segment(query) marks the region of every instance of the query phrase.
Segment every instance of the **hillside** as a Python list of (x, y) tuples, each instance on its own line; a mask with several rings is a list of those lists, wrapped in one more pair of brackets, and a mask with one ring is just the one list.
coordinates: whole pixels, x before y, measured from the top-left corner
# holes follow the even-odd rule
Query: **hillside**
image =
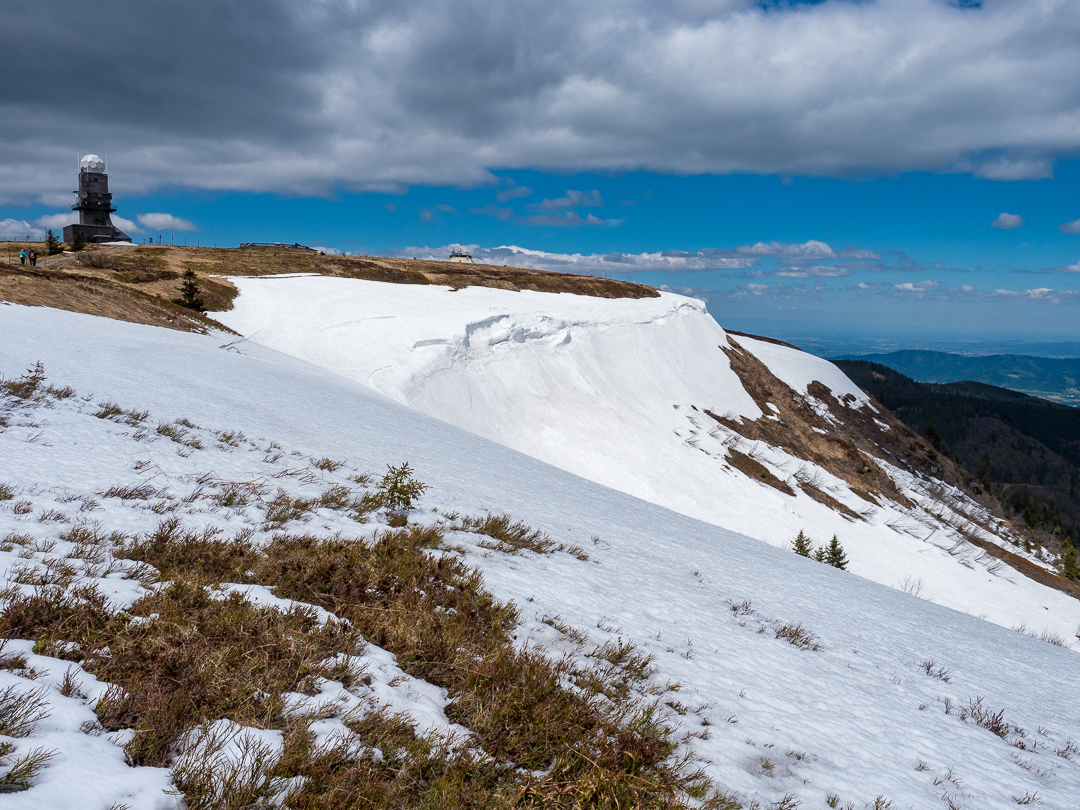
[(865, 361), (836, 361), (838, 366), (865, 390), (870, 391), (910, 427), (923, 434), (931, 424), (940, 436), (942, 451), (957, 455), (968, 469), (976, 472), (984, 487), (1007, 501), (1034, 535), (1054, 539), (1067, 536), (1080, 544), (1080, 410), (978, 382), (937, 384), (919, 383), (887, 367)]
[(1048, 358), (1023, 355), (1001, 354), (973, 357), (944, 352), (917, 350), (905, 350), (882, 354), (845, 356), (837, 359), (850, 360), (863, 360), (883, 365), (920, 382), (945, 383), (973, 381), (1009, 389), (1071, 405), (1080, 405), (1080, 358)]
[(232, 310), (219, 316), (247, 339), (337, 373), (394, 401), (614, 489), (785, 549), (802, 530), (820, 547), (836, 535), (849, 555), (851, 571), (892, 587), (918, 589), (926, 599), (984, 616), (1007, 627), (1044, 621), (1031, 607), (1044, 590), (1017, 572), (1021, 571), (1071, 595), (1055, 594), (1055, 632), (1072, 634), (1078, 588), (1055, 574), (1058, 561), (1046, 551), (1026, 551), (1018, 538), (972, 495), (970, 475), (886, 411), (879, 409), (831, 363), (786, 346), (743, 336), (729, 337), (698, 301), (667, 293), (651, 299), (606, 299), (477, 288), (458, 290), (321, 277), (233, 278), (240, 292)]
[[(327, 256), (312, 250), (298, 250), (285, 247), (215, 248), (160, 245), (135, 245), (124, 247), (90, 247), (78, 254), (49, 257), (47, 266), (32, 267), (0, 262), (0, 300), (32, 306), (44, 306), (131, 322), (195, 332), (224, 327), (213, 317), (215, 312), (230, 310), (236, 290), (224, 277), (287, 273), (306, 273), (407, 284), (444, 285), (457, 289), (471, 285), (504, 289), (575, 293), (588, 296), (642, 298), (658, 295), (651, 287), (616, 280), (511, 267), (375, 257)], [(189, 270), (195, 273), (209, 316), (203, 315), (172, 303), (178, 297), (182, 274)]]
[[(6, 725), (4, 758), (53, 751), (5, 802), (10, 807), (175, 808), (178, 788), (192, 807), (220, 806), (219, 799), (290, 807), (409, 806), (542, 807), (695, 806), (713, 790), (710, 807), (975, 807), (991, 810), (1025, 804), (1070, 809), (1080, 786), (1080, 715), (1072, 695), (1080, 658), (1067, 650), (599, 485), (411, 409), (344, 377), (246, 340), (184, 333), (45, 309), (5, 306), (0, 317), (0, 369), (6, 378), (0, 445), (9, 497), (0, 503), (1, 559), (8, 577), (4, 618), (11, 634), (13, 597), (57, 605), (57, 613), (21, 611), (19, 638), (6, 646), (0, 684), (10, 699), (37, 692), (37, 709), (20, 730)], [(392, 534), (376, 491), (387, 466), (404, 460), (427, 485), (400, 536)], [(248, 683), (231, 675), (246, 661), (280, 660)], [(1042, 588), (1031, 607), (1049, 618), (1064, 609)], [(466, 571), (480, 569), (483, 589), (515, 612), (495, 613)], [(801, 367), (783, 354), (769, 365), (795, 385)], [(700, 781), (676, 774), (679, 754), (695, 756)], [(108, 598), (103, 607), (78, 590), (63, 602), (64, 589), (91, 584)], [(513, 652), (471, 630), (504, 627)], [(185, 673), (183, 681), (154, 681), (156, 672)], [(506, 530), (518, 520), (542, 535)], [(762, 506), (730, 499), (731, 512)], [(543, 661), (563, 666), (545, 681)], [(486, 514), (512, 516), (501, 530)], [(394, 558), (420, 568), (385, 568)], [(45, 378), (26, 371), (40, 360)]]

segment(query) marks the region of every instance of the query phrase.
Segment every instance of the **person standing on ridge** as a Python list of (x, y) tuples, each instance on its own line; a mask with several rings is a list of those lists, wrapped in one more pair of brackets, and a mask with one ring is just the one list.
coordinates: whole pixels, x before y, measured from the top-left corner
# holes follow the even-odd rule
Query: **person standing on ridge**
[(36, 267), (36, 263), (37, 255), (35, 249), (30, 249), (28, 256), (31, 267)]
[(27, 255), (25, 250), (20, 250), (19, 254), (20, 264), (25, 266)]

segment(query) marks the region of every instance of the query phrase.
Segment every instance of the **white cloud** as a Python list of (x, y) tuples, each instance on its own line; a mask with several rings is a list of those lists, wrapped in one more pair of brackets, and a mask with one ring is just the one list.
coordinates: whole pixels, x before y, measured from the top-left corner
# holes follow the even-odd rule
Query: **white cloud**
[[(715, 255), (718, 251), (706, 250), (693, 253), (674, 251), (633, 254), (622, 253), (592, 254), (546, 252), (512, 245), (487, 248), (476, 245), (466, 245), (476, 262), (497, 265), (506, 265), (554, 271), (598, 275), (659, 271), (673, 273), (743, 269), (753, 266), (755, 259), (726, 257)], [(451, 250), (458, 248), (457, 244), (438, 247), (406, 247), (388, 254), (406, 257), (414, 257), (440, 260), (447, 258)]]
[(113, 214), (111, 220), (115, 226), (129, 235), (141, 235), (148, 232), (142, 229), (134, 222), (123, 217)]
[(569, 226), (592, 225), (604, 225), (617, 228), (624, 221), (620, 219), (603, 219), (591, 214), (582, 217), (573, 210), (561, 213), (534, 214), (518, 219), (519, 224), (534, 226)]
[(567, 190), (565, 197), (550, 199), (545, 199), (540, 203), (533, 206), (534, 210), (556, 210), (571, 209), (579, 207), (604, 207), (603, 199), (599, 191), (594, 189), (587, 192), (576, 190)]
[(183, 231), (190, 232), (199, 230), (191, 221), (166, 213), (141, 213), (137, 215), (138, 223), (150, 230), (165, 231)]
[(496, 194), (498, 202), (507, 202), (519, 198), (528, 197), (533, 193), (532, 189), (522, 186), (517, 186), (515, 181), (509, 178), (505, 178), (508, 187), (499, 189)]
[(66, 225), (78, 223), (79, 219), (79, 213), (72, 211), (65, 212), (42, 216), (36, 219), (34, 223), (38, 228), (45, 229), (62, 230)]
[(1080, 233), (1080, 218), (1069, 222), (1063, 223), (1057, 226), (1059, 231), (1070, 234), (1075, 234)]
[(927, 279), (919, 282), (906, 282), (893, 285), (896, 290), (900, 292), (912, 293), (919, 297), (928, 291), (942, 286), (940, 282), (932, 279)]
[[(188, 14), (172, 22), (168, 39), (131, 36), (159, 25), (157, 6), (103, 0), (95, 8), (125, 24), (101, 28), (92, 40), (64, 32), (46, 70), (26, 71), (5, 95), (3, 125), (12, 134), (35, 126), (35, 138), (0, 137), (0, 197), (11, 200), (68, 194), (73, 180), (70, 143), (109, 143), (115, 190), (135, 193), (169, 182), (189, 188), (324, 193), (330, 190), (392, 190), (414, 185), (497, 185), (492, 168), (558, 171), (653, 171), (683, 174), (748, 172), (784, 175), (888, 175), (913, 170), (958, 171), (1001, 180), (1047, 177), (1055, 161), (1080, 154), (1075, 100), (1080, 92), (1080, 3), (1057, 0), (993, 0), (971, 9), (943, 0), (879, 0), (875, 2), (763, 3), (759, 0), (659, 3), (642, 0), (584, 3), (573, 0), (476, 0), (458, 14), (439, 1), (385, 2), (263, 0), (256, 22), (236, 5), (190, 0)], [(19, 4), (0, 31), (0, 50), (15, 60), (33, 55), (28, 43), (56, 36), (55, 19), (75, 19), (82, 7), (74, 0)], [(56, 78), (77, 73), (93, 86), (107, 86), (115, 103), (56, 97)], [(506, 202), (525, 190), (501, 189)]]
[(44, 230), (35, 226), (24, 220), (17, 220), (10, 218), (0, 220), (0, 237), (8, 239), (25, 239), (29, 236), (32, 240), (38, 240), (42, 238), (44, 234)]
[(1027, 224), (1024, 219), (1019, 215), (1002, 212), (991, 222), (991, 227), (1001, 229), (1013, 229), (1021, 227)]

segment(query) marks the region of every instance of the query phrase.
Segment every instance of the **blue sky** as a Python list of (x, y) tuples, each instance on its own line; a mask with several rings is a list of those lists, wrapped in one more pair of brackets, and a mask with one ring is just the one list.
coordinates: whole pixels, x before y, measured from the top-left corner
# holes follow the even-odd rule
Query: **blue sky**
[[(256, 21), (232, 5), (214, 4), (162, 28), (150, 10), (134, 0), (106, 0), (113, 20), (93, 49), (35, 6), (23, 6), (0, 34), (0, 63), (16, 77), (0, 118), (0, 236), (15, 237), (64, 224), (78, 150), (107, 154), (120, 223), (133, 234), (225, 246), (247, 241), (297, 241), (340, 252), (441, 257), (459, 240), (485, 261), (612, 275), (701, 296), (725, 326), (778, 335), (886, 335), (911, 343), (937, 338), (1054, 340), (1074, 338), (1080, 301), (1080, 235), (1059, 227), (1080, 217), (1080, 6), (1061, 0), (889, 0), (763, 3), (746, 0), (617, 0), (604, 4), (525, 0), (510, 7), (495, 0), (298, 4), (271, 0)], [(54, 87), (75, 69), (85, 70), (98, 92), (59, 99)], [(27, 43), (46, 33), (58, 40), (55, 60), (31, 70)]]

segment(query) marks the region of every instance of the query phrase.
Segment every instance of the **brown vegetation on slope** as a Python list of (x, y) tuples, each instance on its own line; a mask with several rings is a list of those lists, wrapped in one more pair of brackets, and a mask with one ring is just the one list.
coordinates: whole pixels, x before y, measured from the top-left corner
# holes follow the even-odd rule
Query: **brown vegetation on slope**
[(50, 257), (45, 268), (44, 245), (35, 245), (40, 255), (38, 269), (20, 265), (14, 255), (23, 244), (8, 243), (12, 249), (0, 257), (0, 300), (31, 306), (44, 306), (187, 331), (204, 331), (207, 327), (224, 328), (211, 318), (171, 302), (178, 297), (182, 274), (193, 270), (208, 312), (229, 310), (238, 290), (222, 276), (269, 275), (287, 273), (308, 273), (402, 284), (446, 285), (456, 290), (469, 286), (484, 286), (517, 291), (563, 292), (607, 298), (633, 298), (656, 297), (659, 293), (653, 288), (624, 281), (513, 267), (374, 257), (326, 256), (314, 251), (274, 247), (234, 249), (155, 245), (114, 248), (92, 246), (78, 254)]

